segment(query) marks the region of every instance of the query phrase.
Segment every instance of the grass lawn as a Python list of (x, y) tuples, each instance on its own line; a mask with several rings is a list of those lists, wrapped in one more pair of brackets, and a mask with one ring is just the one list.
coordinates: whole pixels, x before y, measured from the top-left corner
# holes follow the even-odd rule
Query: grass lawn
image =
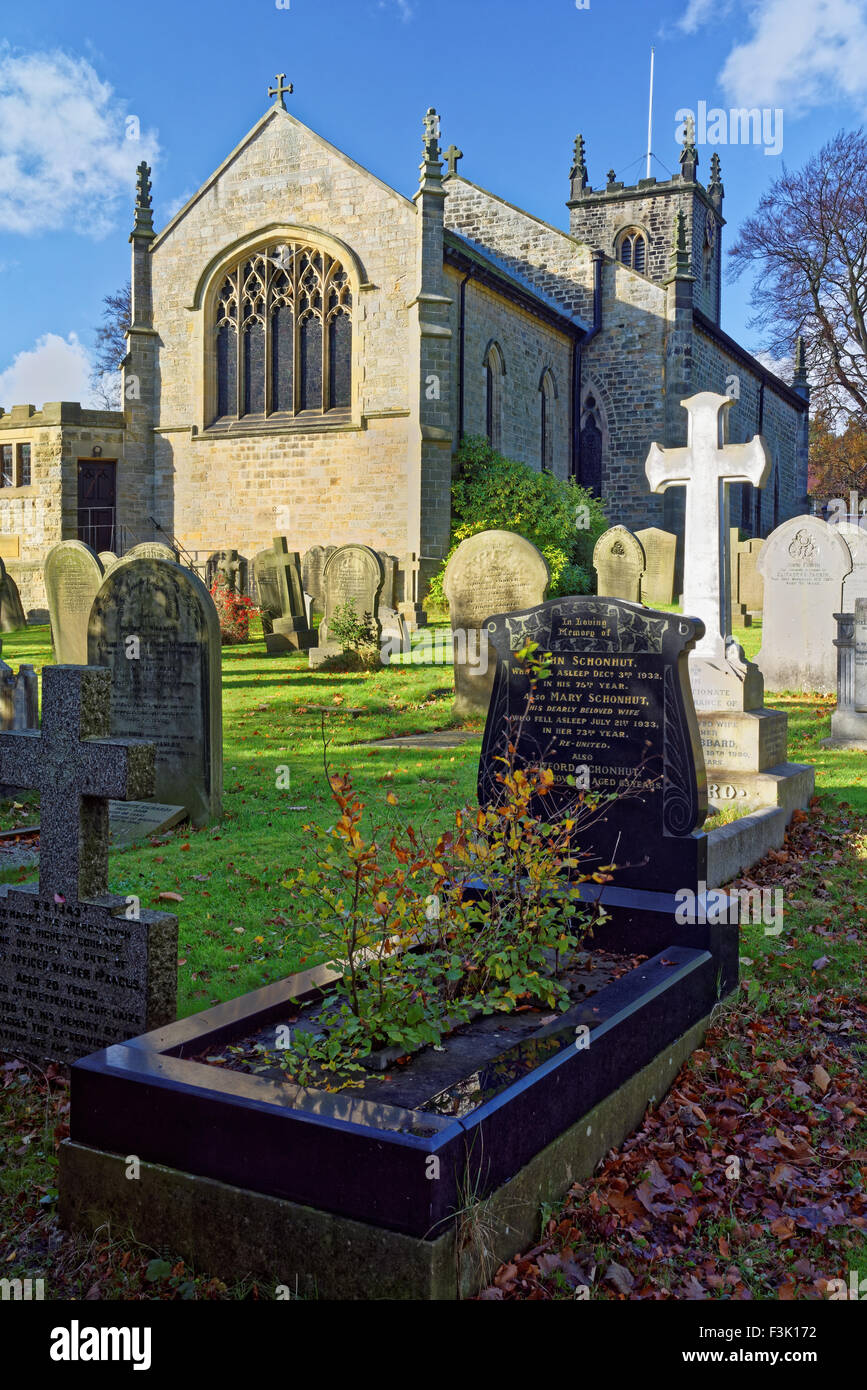
[[(587, 1247), (597, 1274), (592, 1297), (690, 1297), (690, 1277), (708, 1291), (705, 1296), (816, 1297), (817, 1279), (840, 1273), (838, 1266), (866, 1269), (862, 1212), (853, 1195), (864, 1189), (864, 861), (867, 860), (865, 755), (819, 747), (829, 732), (833, 701), (800, 693), (767, 697), (789, 715), (789, 759), (816, 765), (818, 800), (782, 850), (753, 872), (750, 883), (779, 887), (784, 894), (785, 927), (778, 937), (747, 926), (743, 941), (742, 1008), (727, 1010), (708, 1044), (683, 1070), (671, 1097), (561, 1212), (542, 1213), (539, 1232), (557, 1258), (567, 1249), (582, 1269)], [(259, 640), (223, 650), (224, 821), (192, 832), (183, 826), (158, 842), (111, 852), (109, 887), (159, 906), (159, 894), (179, 893), (179, 1013), (182, 1016), (285, 975), (322, 955), (317, 939), (296, 930), (285, 876), (304, 859), (305, 824), (329, 824), (333, 812), (323, 769), (323, 728), (332, 770), (351, 769), (358, 794), (379, 821), (448, 826), (458, 806), (474, 800), (479, 745), (475, 740), (453, 750), (366, 748), (372, 739), (441, 729), (453, 725), (451, 667), (404, 664), (368, 674), (311, 673), (304, 656), (267, 658)], [(67, 1091), (61, 1070), (0, 1063), (0, 1263), (8, 1277), (46, 1277), (46, 1297), (158, 1298), (257, 1296), (249, 1286), (227, 1290), (217, 1271), (189, 1271), (171, 1255), (102, 1240), (85, 1251), (55, 1229), (55, 1146), (66, 1132)], [(678, 1152), (697, 1174), (682, 1222), (614, 1195), (638, 1190), (656, 1161), (664, 1177), (672, 1133), (679, 1126)], [(748, 1121), (754, 1151), (772, 1153), (758, 1143), (781, 1132), (800, 1158), (784, 1146), (767, 1169), (753, 1159), (749, 1183), (723, 1183), (716, 1168), (747, 1127), (726, 1131), (731, 1112), (711, 1110), (711, 1099), (735, 1094)], [(533, 1256), (501, 1270), (490, 1297), (572, 1297), (568, 1277)], [(38, 667), (52, 659), (47, 628), (3, 635), (3, 659), (15, 668), (23, 660)], [(790, 1217), (784, 1207), (803, 1174), (826, 1174), (822, 1191), (810, 1189), (810, 1210), (830, 1210), (784, 1237)], [(19, 806), (1, 805), (0, 829), (34, 822), (39, 810), (26, 797)], [(760, 626), (735, 633), (749, 657), (759, 649)], [(781, 1211), (776, 1235), (763, 1228), (761, 1206)], [(685, 1128), (681, 1111), (697, 1104), (705, 1118)], [(33, 879), (33, 870), (5, 870), (1, 882)], [(605, 1270), (613, 1263), (629, 1273), (606, 1283)], [(742, 1284), (723, 1277), (736, 1264)]]

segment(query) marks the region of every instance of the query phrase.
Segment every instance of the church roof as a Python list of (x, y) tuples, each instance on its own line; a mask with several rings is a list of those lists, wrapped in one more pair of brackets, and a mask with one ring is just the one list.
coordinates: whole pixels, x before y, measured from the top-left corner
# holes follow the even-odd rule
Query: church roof
[(488, 269), (494, 278), (500, 281), (506, 290), (518, 291), (521, 295), (531, 297), (549, 315), (554, 316), (572, 329), (578, 328), (582, 333), (589, 332), (590, 326), (586, 320), (570, 312), (551, 295), (545, 292), (527, 276), (522, 275), (485, 247), (450, 229), (444, 231), (444, 242), (446, 249), (452, 247), (465, 257), (479, 265)]

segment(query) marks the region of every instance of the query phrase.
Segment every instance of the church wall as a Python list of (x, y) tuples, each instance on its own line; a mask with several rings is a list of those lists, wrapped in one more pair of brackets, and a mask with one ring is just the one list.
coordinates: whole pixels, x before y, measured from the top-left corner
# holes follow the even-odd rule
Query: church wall
[[(547, 367), (555, 379), (557, 395), (553, 403), (553, 471), (557, 477), (568, 478), (571, 458), (571, 410), (570, 405), (572, 340), (487, 287), (470, 280), (466, 286), (465, 335), (464, 434), (485, 436), (487, 388), (484, 360), (488, 344), (494, 339), (501, 349), (505, 363), (500, 453), (540, 470), (541, 466), (541, 409), (540, 380)], [(455, 406), (455, 448), (459, 439), (457, 412), (459, 372), (459, 299), (460, 273), (448, 268), (447, 281), (454, 302), (452, 310), (453, 373)]]
[(614, 257), (619, 233), (632, 225), (643, 229), (648, 235), (648, 260), (646, 277), (660, 285), (668, 275), (674, 232), (674, 219), (679, 209), (685, 213), (691, 246), (691, 272), (695, 277), (694, 306), (717, 322), (719, 318), (717, 265), (720, 255), (720, 215), (714, 212), (717, 228), (714, 265), (709, 287), (705, 288), (703, 247), (706, 215), (713, 207), (689, 185), (682, 185), (678, 182), (659, 185), (657, 191), (618, 186), (618, 191), (607, 194), (601, 191), (589, 192), (570, 206), (572, 235)]
[(589, 248), (578, 243), (569, 235), (535, 218), (461, 178), (446, 179), (445, 223), (447, 227), (494, 253), (506, 268), (537, 286), (542, 293), (557, 301), (565, 313), (579, 316), (589, 323), (593, 313), (592, 274)]
[[(118, 491), (122, 485), (124, 462), (124, 432), (117, 412), (82, 411), (76, 403), (49, 403), (41, 410), (30, 414), (32, 407), (20, 406), (0, 417), (0, 444), (31, 444), (31, 482), (28, 487), (0, 488), (0, 535), (5, 540), (3, 561), (19, 590), (24, 611), (29, 622), (46, 622), (48, 617), (43, 568), (47, 551), (62, 540), (78, 537), (78, 459), (91, 457), (95, 443), (101, 446), (104, 460), (117, 459)], [(17, 538), (18, 555), (11, 554)], [(80, 424), (67, 423), (71, 418)]]
[(663, 498), (649, 492), (644, 467), (650, 443), (665, 439), (663, 362), (665, 358), (665, 291), (644, 277), (609, 259), (603, 264), (602, 332), (584, 348), (582, 373), (584, 385), (591, 380), (601, 386), (600, 401), (607, 428), (607, 447), (603, 460), (602, 493), (609, 524), (622, 524), (631, 529), (663, 524)]
[[(779, 479), (779, 523), (806, 510), (806, 459), (801, 458), (800, 444), (802, 415), (798, 410), (766, 384), (763, 407), (760, 400), (761, 378), (739, 359), (726, 353), (723, 347), (697, 330), (694, 335), (693, 358), (693, 391), (711, 390), (726, 395), (729, 382), (736, 387), (738, 395), (729, 411), (728, 429), (730, 443), (744, 443), (761, 431), (770, 451)], [(767, 536), (774, 527), (774, 476), (773, 472), (762, 494), (760, 535)], [(731, 490), (731, 520), (733, 527), (742, 525), (741, 501), (744, 487), (736, 484)], [(755, 533), (755, 499), (750, 488), (750, 535)]]
[[(411, 336), (408, 307), (416, 290), (418, 221), (415, 207), (278, 111), (152, 252), (154, 324), (161, 341), (157, 379), (156, 504), (158, 519), (190, 549), (229, 544), (247, 553), (270, 543), (280, 509), (287, 508), (290, 521), (281, 527), (295, 549), (318, 543), (364, 542), (400, 555), (415, 548), (419, 517), (411, 515), (409, 481), (419, 470), (420, 440), (409, 428), (412, 391), (418, 392), (418, 349)], [(203, 406), (204, 360), (212, 341), (202, 308), (191, 309), (199, 279), (211, 261), (239, 239), (254, 236), (270, 225), (312, 228), (349, 246), (359, 260), (362, 287), (353, 294), (353, 427), (334, 429), (323, 420), (305, 428), (295, 424), (278, 433), (252, 430), (209, 435)]]

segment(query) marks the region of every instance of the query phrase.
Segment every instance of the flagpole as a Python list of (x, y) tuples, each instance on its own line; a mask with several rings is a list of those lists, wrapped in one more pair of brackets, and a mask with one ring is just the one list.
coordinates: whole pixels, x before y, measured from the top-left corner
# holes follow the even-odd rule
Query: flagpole
[(651, 178), (652, 125), (653, 115), (654, 62), (654, 49), (652, 46), (651, 51), (649, 104), (647, 154), (646, 177)]

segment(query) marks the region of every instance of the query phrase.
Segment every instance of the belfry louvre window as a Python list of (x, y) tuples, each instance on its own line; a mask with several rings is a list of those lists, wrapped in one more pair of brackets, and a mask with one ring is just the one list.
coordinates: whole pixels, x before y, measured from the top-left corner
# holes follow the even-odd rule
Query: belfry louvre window
[(352, 324), (352, 294), (348, 275), (341, 263), (320, 249), (303, 244), (282, 244), (245, 256), (225, 274), (217, 296), (215, 313), (216, 415), (220, 420), (290, 416), (351, 408)]
[(642, 274), (646, 273), (647, 257), (647, 239), (640, 230), (631, 230), (622, 234), (619, 245), (619, 260), (625, 265)]

